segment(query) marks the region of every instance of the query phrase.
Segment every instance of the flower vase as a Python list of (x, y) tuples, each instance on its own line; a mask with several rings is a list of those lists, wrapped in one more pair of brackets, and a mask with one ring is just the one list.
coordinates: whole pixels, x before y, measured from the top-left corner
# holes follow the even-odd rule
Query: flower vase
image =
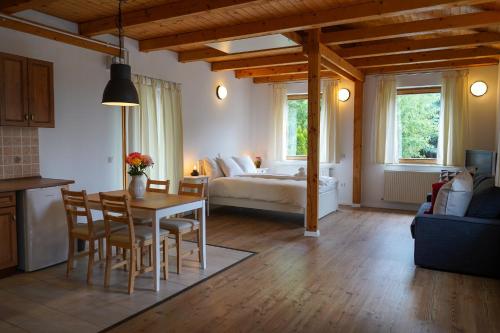
[(137, 176), (132, 176), (131, 179), (128, 190), (130, 194), (133, 199), (140, 199), (144, 198), (144, 196), (146, 189), (146, 179), (145, 175), (141, 175)]

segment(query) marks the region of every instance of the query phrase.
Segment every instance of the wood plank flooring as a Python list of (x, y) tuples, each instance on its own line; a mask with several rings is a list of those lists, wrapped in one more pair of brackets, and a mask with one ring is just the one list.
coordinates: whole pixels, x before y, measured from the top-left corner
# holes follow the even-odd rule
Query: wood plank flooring
[(118, 332), (151, 332), (155, 331), (182, 332), (500, 332), (500, 280), (483, 278), (416, 268), (413, 263), (413, 243), (409, 230), (412, 214), (368, 209), (353, 210), (346, 207), (320, 221), (321, 238), (303, 238), (302, 217), (257, 211), (224, 208), (211, 213), (208, 222), (208, 243), (260, 252), (257, 255), (176, 297), (124, 323), (112, 330)]

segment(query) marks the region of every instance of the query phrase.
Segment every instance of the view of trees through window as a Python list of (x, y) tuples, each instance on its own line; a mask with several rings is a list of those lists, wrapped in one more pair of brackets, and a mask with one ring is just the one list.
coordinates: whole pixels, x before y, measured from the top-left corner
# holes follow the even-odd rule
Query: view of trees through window
[(307, 130), (307, 121), (308, 99), (289, 99), (288, 102), (287, 127), (287, 156), (292, 157), (303, 156), (307, 156), (307, 139), (308, 135)]
[(437, 156), (439, 129), (439, 121), (441, 105), (441, 92), (434, 93), (424, 93), (398, 94), (397, 99), (397, 107), (400, 124), (401, 144), (401, 159), (419, 159), (428, 158), (435, 159)]

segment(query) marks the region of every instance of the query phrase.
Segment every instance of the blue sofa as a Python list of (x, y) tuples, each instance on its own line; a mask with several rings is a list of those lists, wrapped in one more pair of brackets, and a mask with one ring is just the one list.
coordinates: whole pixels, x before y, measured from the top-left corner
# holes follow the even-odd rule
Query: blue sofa
[(471, 204), (465, 217), (426, 214), (425, 211), (430, 208), (430, 203), (423, 204), (417, 214), (411, 226), (412, 235), (415, 240), (414, 245), (414, 261), (416, 265), (427, 268), (460, 273), (500, 278), (500, 214), (500, 188), (491, 188), (474, 194)]

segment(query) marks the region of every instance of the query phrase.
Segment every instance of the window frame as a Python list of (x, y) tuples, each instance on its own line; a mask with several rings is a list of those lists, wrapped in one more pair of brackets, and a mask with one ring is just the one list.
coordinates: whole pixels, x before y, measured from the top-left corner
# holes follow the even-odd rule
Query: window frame
[[(295, 94), (288, 94), (287, 97), (287, 102), (291, 100), (308, 100), (308, 93), (297, 93)], [(307, 160), (307, 155), (291, 155), (291, 156), (287, 154), (284, 158), (288, 161), (303, 161)], [(285, 134), (285, 142), (288, 143), (286, 140), (288, 139), (288, 127), (287, 125), (287, 130)], [(320, 93), (320, 101), (322, 101), (323, 93)]]
[[(418, 94), (433, 93), (438, 93), (442, 95), (442, 86), (423, 86), (421, 87), (401, 88), (397, 88), (396, 94), (397, 96), (402, 95)], [(398, 161), (399, 164), (408, 165), (408, 164), (431, 165), (438, 165), (438, 161), (437, 158), (399, 158)]]

